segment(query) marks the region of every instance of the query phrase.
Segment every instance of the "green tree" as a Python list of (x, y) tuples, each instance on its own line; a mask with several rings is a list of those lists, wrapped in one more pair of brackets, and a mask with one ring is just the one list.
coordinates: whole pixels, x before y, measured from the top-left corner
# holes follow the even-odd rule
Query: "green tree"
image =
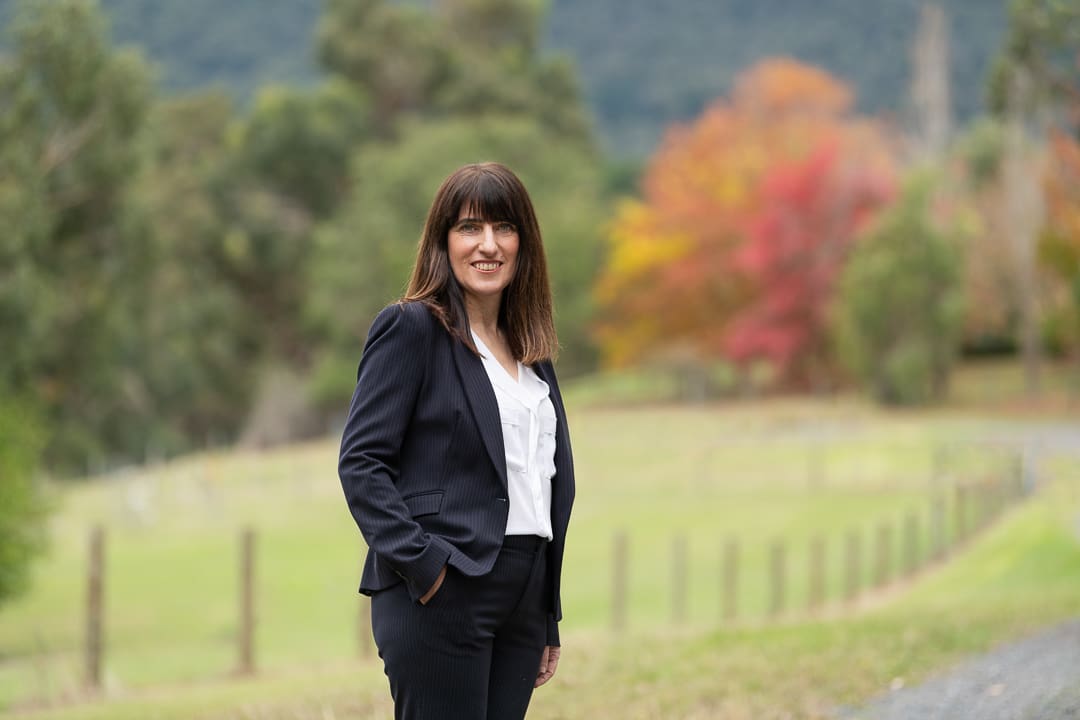
[(391, 133), (395, 122), (402, 114), (430, 107), (431, 100), (446, 80), (450, 61), (450, 52), (442, 29), (432, 13), (423, 8), (388, 3), (384, 0), (327, 0), (316, 33), (317, 52), (322, 66), (333, 74), (341, 76), (371, 98), (375, 126), (384, 136)]
[(521, 114), (537, 119), (546, 130), (588, 146), (591, 141), (590, 123), (584, 107), (574, 65), (562, 56), (542, 56), (539, 42), (543, 18), (542, 5), (534, 0), (440, 0), (436, 7), (448, 43), (455, 49), (447, 75), (433, 104), (438, 112), (456, 116), (481, 117), (496, 114), (502, 115)]
[(581, 148), (547, 132), (534, 120), (522, 118), (489, 118), (407, 123), (397, 144), (361, 150), (354, 158), (354, 189), (343, 213), (318, 231), (316, 255), (311, 266), (309, 316), (318, 320), (326, 341), (314, 375), (316, 397), (334, 407), (351, 391), (356, 365), (369, 322), (380, 308), (401, 296), (407, 281), (428, 207), (440, 182), (451, 172), (464, 163), (491, 160), (504, 162), (522, 178), (534, 201), (541, 224), (555, 297), (558, 331), (564, 351), (560, 363), (565, 372), (581, 371), (596, 360), (586, 330), (592, 313), (591, 286), (599, 261), (599, 228), (606, 211), (603, 194), (603, 177), (594, 159), (582, 153)]
[(32, 404), (7, 392), (0, 392), (0, 604), (25, 590), (29, 581), (30, 562), (45, 548), (46, 534), (45, 524), (47, 505), (35, 479), (42, 438)]
[(126, 203), (138, 162), (137, 143), (150, 98), (148, 69), (136, 54), (111, 50), (97, 6), (87, 0), (52, 0), (21, 3), (12, 29), (11, 52), (0, 69), (0, 103), (3, 107), (0, 149), (0, 223), (5, 229), (0, 242), (4, 278), (0, 285), (0, 385), (24, 388), (43, 409), (48, 436), (46, 451), (50, 461), (69, 467), (83, 467), (109, 449), (129, 449), (140, 420), (133, 416), (125, 382), (123, 336), (130, 319), (132, 276), (140, 272), (145, 260), (140, 240), (127, 225)]
[[(991, 108), (1000, 114), (1006, 112), (1012, 103), (1022, 106), (1027, 113), (1038, 106), (1066, 104), (1076, 108), (1080, 107), (1080, 67), (1076, 63), (1076, 49), (1080, 44), (1080, 7), (1076, 3), (1057, 0), (1012, 0), (1009, 6), (1009, 25), (1000, 51), (994, 62), (988, 88)], [(1018, 72), (1028, 80), (1027, 85), (1018, 89), (1015, 84)], [(1080, 131), (1074, 115), (1074, 131)], [(1009, 97), (1020, 92), (1021, 97)]]
[(227, 254), (230, 202), (223, 194), (231, 185), (229, 174), (234, 164), (228, 140), (234, 121), (230, 99), (219, 93), (208, 92), (175, 98), (156, 104), (149, 120), (144, 148), (144, 167), (133, 195), (133, 208), (149, 257), (135, 294), (142, 298), (130, 329), (131, 344), (139, 349), (132, 359), (137, 369), (128, 380), (140, 401), (146, 436), (144, 441), (155, 454), (173, 454), (213, 439), (232, 438), (244, 417), (255, 386), (251, 368), (262, 353), (264, 331), (246, 304), (243, 296), (222, 272), (220, 256)]
[(314, 219), (324, 219), (335, 211), (348, 190), (350, 149), (370, 139), (371, 132), (367, 102), (363, 95), (340, 79), (331, 79), (312, 90), (302, 91), (270, 86), (260, 92), (251, 113), (242, 126), (238, 151), (241, 172), (281, 198), (283, 202), (297, 206)]
[(959, 348), (963, 319), (962, 273), (963, 260), (955, 230), (934, 217), (937, 180), (926, 170), (910, 177), (897, 204), (883, 214), (856, 247), (844, 272), (838, 311), (842, 344), (849, 363), (881, 403), (899, 405), (919, 404), (942, 399), (947, 391), (949, 374)]

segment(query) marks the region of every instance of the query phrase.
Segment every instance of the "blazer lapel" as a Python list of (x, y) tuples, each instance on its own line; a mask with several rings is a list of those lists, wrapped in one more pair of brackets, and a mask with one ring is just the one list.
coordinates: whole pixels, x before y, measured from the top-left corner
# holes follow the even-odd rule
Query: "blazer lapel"
[(546, 382), (551, 390), (550, 397), (555, 410), (557, 423), (555, 463), (557, 471), (553, 483), (557, 482), (561, 477), (565, 479), (572, 470), (567, 463), (569, 457), (568, 450), (569, 436), (565, 410), (555, 377), (552, 365), (548, 362), (541, 362), (532, 366), (540, 378)]
[(452, 339), (453, 353), (461, 381), (484, 445), (501, 481), (503, 488), (507, 488), (506, 459), (501, 428), (500, 414), (495, 394), (481, 360), (472, 353), (460, 340)]

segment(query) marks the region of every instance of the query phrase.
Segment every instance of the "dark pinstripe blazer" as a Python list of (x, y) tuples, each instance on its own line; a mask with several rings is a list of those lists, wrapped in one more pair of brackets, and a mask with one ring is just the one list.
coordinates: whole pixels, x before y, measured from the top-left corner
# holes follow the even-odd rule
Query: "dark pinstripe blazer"
[[(359, 590), (367, 595), (404, 581), (414, 602), (432, 586), (445, 563), (467, 575), (480, 576), (491, 570), (505, 534), (509, 503), (501, 423), (496, 398), (480, 358), (448, 333), (426, 307), (417, 302), (389, 306), (379, 313), (369, 331), (341, 443), (339, 473), (348, 506), (369, 548)], [(553, 367), (544, 361), (533, 368), (549, 385), (557, 419), (555, 473), (552, 483), (552, 525), (554, 537), (548, 553), (551, 590), (548, 644), (558, 644), (557, 621), (561, 619), (560, 578), (565, 538), (575, 490), (573, 465), (566, 418)]]

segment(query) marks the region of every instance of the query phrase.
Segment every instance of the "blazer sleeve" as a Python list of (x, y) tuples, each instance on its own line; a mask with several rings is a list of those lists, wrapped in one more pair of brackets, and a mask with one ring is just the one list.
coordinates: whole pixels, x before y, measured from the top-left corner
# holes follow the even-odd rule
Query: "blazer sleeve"
[(405, 580), (411, 597), (416, 600), (430, 589), (451, 553), (444, 544), (435, 542), (412, 517), (396, 485), (399, 475), (402, 443), (410, 423), (424, 380), (434, 328), (428, 310), (419, 304), (388, 306), (377, 316), (370, 330), (358, 371), (358, 379), (344, 428), (339, 459), (339, 475), (349, 508), (369, 548)]

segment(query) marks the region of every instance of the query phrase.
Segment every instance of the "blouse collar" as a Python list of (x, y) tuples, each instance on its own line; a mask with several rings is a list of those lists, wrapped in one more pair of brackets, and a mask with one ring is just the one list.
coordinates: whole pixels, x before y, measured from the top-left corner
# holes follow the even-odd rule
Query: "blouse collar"
[(517, 360), (518, 381), (514, 380), (476, 333), (472, 331), (472, 337), (480, 353), (487, 375), (493, 384), (528, 407), (533, 408), (537, 407), (541, 401), (549, 395), (549, 386), (530, 368)]

